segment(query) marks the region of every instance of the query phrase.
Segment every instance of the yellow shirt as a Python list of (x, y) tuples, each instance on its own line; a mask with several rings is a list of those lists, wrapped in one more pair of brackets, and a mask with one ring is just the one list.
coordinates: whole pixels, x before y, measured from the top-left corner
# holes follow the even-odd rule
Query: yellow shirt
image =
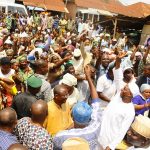
[(53, 136), (54, 135), (58, 132), (62, 130), (64, 130), (70, 127), (73, 123), (73, 121), (71, 117), (71, 113), (69, 104), (67, 102), (63, 104), (62, 103), (62, 107), (58, 106), (54, 101), (50, 101), (48, 104), (48, 116), (45, 122), (45, 125), (44, 125), (49, 133)]

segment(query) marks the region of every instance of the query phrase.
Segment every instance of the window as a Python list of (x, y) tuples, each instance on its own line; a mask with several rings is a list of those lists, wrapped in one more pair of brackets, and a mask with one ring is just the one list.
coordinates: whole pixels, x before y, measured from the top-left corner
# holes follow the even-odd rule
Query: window
[(21, 7), (9, 6), (8, 7), (8, 12), (11, 11), (9, 12), (13, 13), (26, 14), (25, 10), (23, 10), (25, 9)]

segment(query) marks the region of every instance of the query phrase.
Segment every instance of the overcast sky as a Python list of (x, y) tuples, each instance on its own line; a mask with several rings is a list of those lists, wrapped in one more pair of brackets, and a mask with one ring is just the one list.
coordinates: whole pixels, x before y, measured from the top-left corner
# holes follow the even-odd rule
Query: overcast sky
[(129, 5), (127, 4), (132, 4), (138, 2), (142, 2), (150, 4), (150, 0), (119, 0), (122, 2), (124, 2), (122, 3)]

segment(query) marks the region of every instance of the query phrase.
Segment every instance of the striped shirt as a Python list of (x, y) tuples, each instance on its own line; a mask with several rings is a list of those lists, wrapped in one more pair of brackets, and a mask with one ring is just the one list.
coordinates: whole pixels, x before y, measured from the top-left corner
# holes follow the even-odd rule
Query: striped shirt
[(99, 146), (98, 139), (97, 141), (100, 130), (101, 125), (102, 109), (100, 107), (100, 100), (98, 99), (96, 99), (91, 102), (93, 102), (92, 105), (93, 110), (92, 113), (91, 120), (88, 126), (82, 129), (79, 128), (67, 130), (60, 132), (57, 134), (56, 135), (53, 140), (54, 144), (54, 147), (56, 147), (56, 149), (61, 149), (62, 147), (63, 142), (69, 138), (76, 137), (84, 138), (84, 139), (88, 141), (91, 150), (96, 150)]
[(12, 134), (11, 133), (0, 130), (0, 150), (6, 150), (13, 144), (18, 143), (16, 136), (15, 136)]

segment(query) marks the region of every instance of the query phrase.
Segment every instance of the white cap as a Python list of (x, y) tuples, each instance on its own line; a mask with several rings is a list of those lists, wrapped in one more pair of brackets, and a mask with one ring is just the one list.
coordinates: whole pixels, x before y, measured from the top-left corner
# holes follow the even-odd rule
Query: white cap
[(73, 55), (75, 56), (73, 57), (77, 57), (81, 56), (81, 52), (80, 49), (75, 49)]
[(12, 45), (13, 44), (11, 40), (9, 39), (8, 39), (3, 43), (6, 44), (11, 44)]
[(104, 36), (104, 33), (100, 33), (99, 37), (100, 35), (100, 37)]
[(105, 34), (105, 37), (110, 37), (110, 34)]
[(146, 138), (150, 139), (150, 118), (147, 117), (142, 115), (138, 115), (140, 116), (137, 116), (131, 126), (133, 130), (142, 136)]
[(68, 73), (64, 75), (63, 78), (60, 83), (62, 83), (69, 86), (73, 86), (77, 85), (77, 79), (71, 74)]
[(141, 93), (142, 92), (146, 90), (149, 90), (150, 89), (150, 85), (148, 84), (142, 84), (140, 88)]
[(89, 145), (89, 144), (85, 139), (77, 137), (73, 137), (68, 139), (62, 144), (62, 150), (90, 150)]

